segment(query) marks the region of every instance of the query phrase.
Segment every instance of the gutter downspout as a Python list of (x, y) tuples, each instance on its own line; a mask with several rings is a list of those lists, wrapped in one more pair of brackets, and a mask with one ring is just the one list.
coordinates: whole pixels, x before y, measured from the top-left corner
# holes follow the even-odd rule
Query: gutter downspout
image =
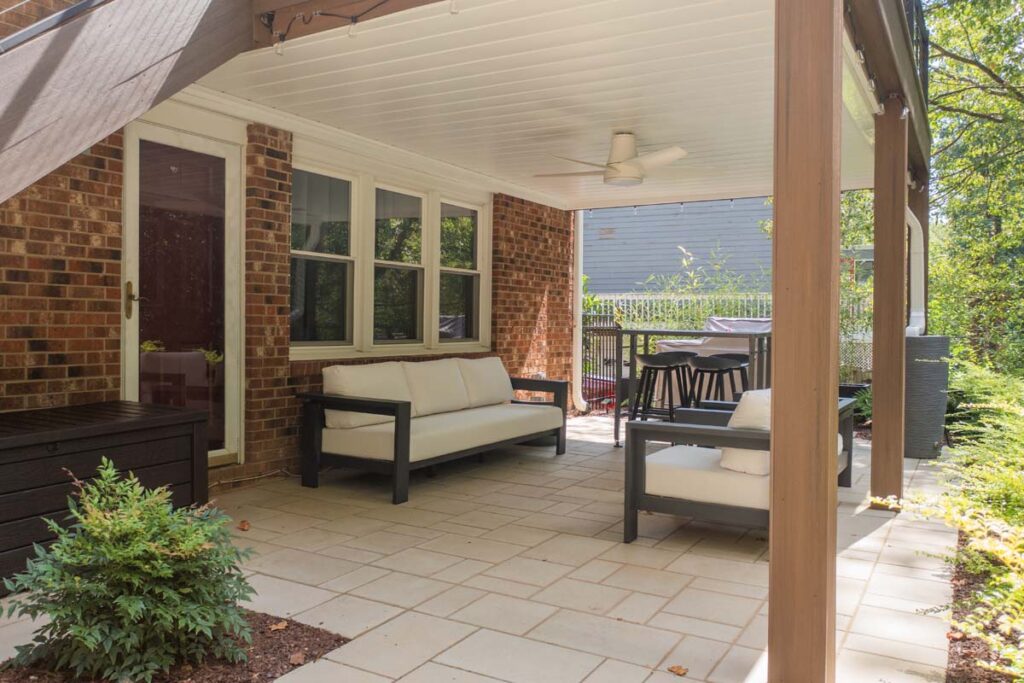
[(584, 210), (576, 210), (574, 218), (574, 231), (573, 274), (574, 278), (573, 295), (573, 342), (572, 365), (572, 401), (576, 410), (582, 413), (587, 411), (588, 407), (582, 392), (582, 355), (583, 333), (582, 327), (583, 303), (583, 244)]

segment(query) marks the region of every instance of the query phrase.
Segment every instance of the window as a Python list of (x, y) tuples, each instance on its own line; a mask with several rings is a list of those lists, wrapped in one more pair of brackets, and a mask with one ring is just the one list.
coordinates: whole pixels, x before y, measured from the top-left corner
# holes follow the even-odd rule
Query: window
[(423, 198), (381, 188), (377, 188), (374, 221), (374, 305), (373, 338), (375, 342), (394, 343), (423, 342), (423, 263)]
[(351, 254), (351, 185), (348, 181), (296, 169), (293, 171), (291, 245), (291, 305), (290, 318), (291, 342), (298, 344), (323, 344), (340, 345), (352, 343), (353, 260)]
[[(336, 170), (331, 158), (307, 147), (294, 166), (292, 185), (290, 358), (294, 360), (326, 360), (353, 357), (378, 357), (486, 350), (490, 347), (490, 196), (484, 191), (458, 187), (451, 198), (435, 188), (406, 179), (409, 185), (387, 185), (393, 180), (357, 169)], [(452, 186), (439, 178), (439, 185)]]
[(479, 339), (479, 326), (480, 274), (478, 270), (478, 214), (476, 210), (442, 202), (440, 233), (439, 341), (462, 341)]

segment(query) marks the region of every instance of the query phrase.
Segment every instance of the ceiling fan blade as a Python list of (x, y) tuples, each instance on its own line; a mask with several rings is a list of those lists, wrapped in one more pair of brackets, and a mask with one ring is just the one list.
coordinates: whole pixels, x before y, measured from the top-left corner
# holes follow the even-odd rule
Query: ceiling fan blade
[(580, 172), (555, 173), (547, 174), (536, 174), (532, 177), (540, 178), (567, 177), (603, 176), (606, 171), (584, 171)]
[(636, 164), (645, 172), (664, 166), (668, 165), (680, 159), (684, 158), (687, 154), (685, 150), (677, 146), (672, 146), (653, 152), (640, 155), (625, 163)]
[(607, 164), (594, 163), (570, 158), (557, 155), (550, 155), (553, 157), (562, 160), (567, 161), (578, 164), (589, 166), (596, 168), (605, 169)]

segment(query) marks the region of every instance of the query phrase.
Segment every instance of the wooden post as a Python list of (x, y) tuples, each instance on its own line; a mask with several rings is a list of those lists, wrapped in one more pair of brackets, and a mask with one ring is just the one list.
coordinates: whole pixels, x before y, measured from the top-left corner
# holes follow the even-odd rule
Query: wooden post
[(835, 673), (835, 574), (837, 485), (838, 379), (839, 241), (842, 0), (776, 0), (775, 33), (776, 70), (774, 191), (771, 482), (768, 678), (771, 683), (832, 683)]
[(884, 111), (876, 120), (875, 165), (875, 232), (873, 352), (872, 387), (873, 392), (871, 494), (878, 497), (902, 496), (904, 444), (905, 344), (907, 317), (907, 190), (908, 122), (901, 99), (891, 97), (885, 104)]

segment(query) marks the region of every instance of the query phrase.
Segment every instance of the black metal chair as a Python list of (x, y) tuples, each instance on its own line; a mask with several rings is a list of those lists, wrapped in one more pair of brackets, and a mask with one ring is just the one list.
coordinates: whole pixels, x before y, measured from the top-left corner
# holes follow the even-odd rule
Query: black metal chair
[[(670, 421), (674, 420), (674, 414), (677, 403), (675, 386), (678, 386), (679, 406), (688, 406), (690, 402), (692, 381), (687, 365), (688, 360), (695, 355), (691, 352), (665, 352), (654, 354), (640, 354), (636, 356), (641, 372), (630, 414), (630, 420), (640, 419), (645, 421), (651, 416), (666, 411)], [(662, 382), (661, 411), (653, 409), (655, 391), (660, 378)]]
[[(733, 372), (739, 372), (741, 384), (743, 392), (749, 390), (749, 377), (750, 355), (742, 353), (722, 353), (720, 354), (713, 354), (712, 357), (719, 358), (724, 358), (738, 361), (741, 365)], [(732, 384), (734, 393), (736, 392), (734, 380)]]
[(710, 356), (695, 356), (689, 359), (689, 364), (693, 386), (693, 405), (699, 409), (706, 396), (712, 400), (722, 401), (727, 400), (725, 394), (725, 378), (728, 377), (732, 388), (732, 393), (728, 400), (732, 400), (737, 391), (733, 374), (741, 365), (740, 361), (730, 358)]

